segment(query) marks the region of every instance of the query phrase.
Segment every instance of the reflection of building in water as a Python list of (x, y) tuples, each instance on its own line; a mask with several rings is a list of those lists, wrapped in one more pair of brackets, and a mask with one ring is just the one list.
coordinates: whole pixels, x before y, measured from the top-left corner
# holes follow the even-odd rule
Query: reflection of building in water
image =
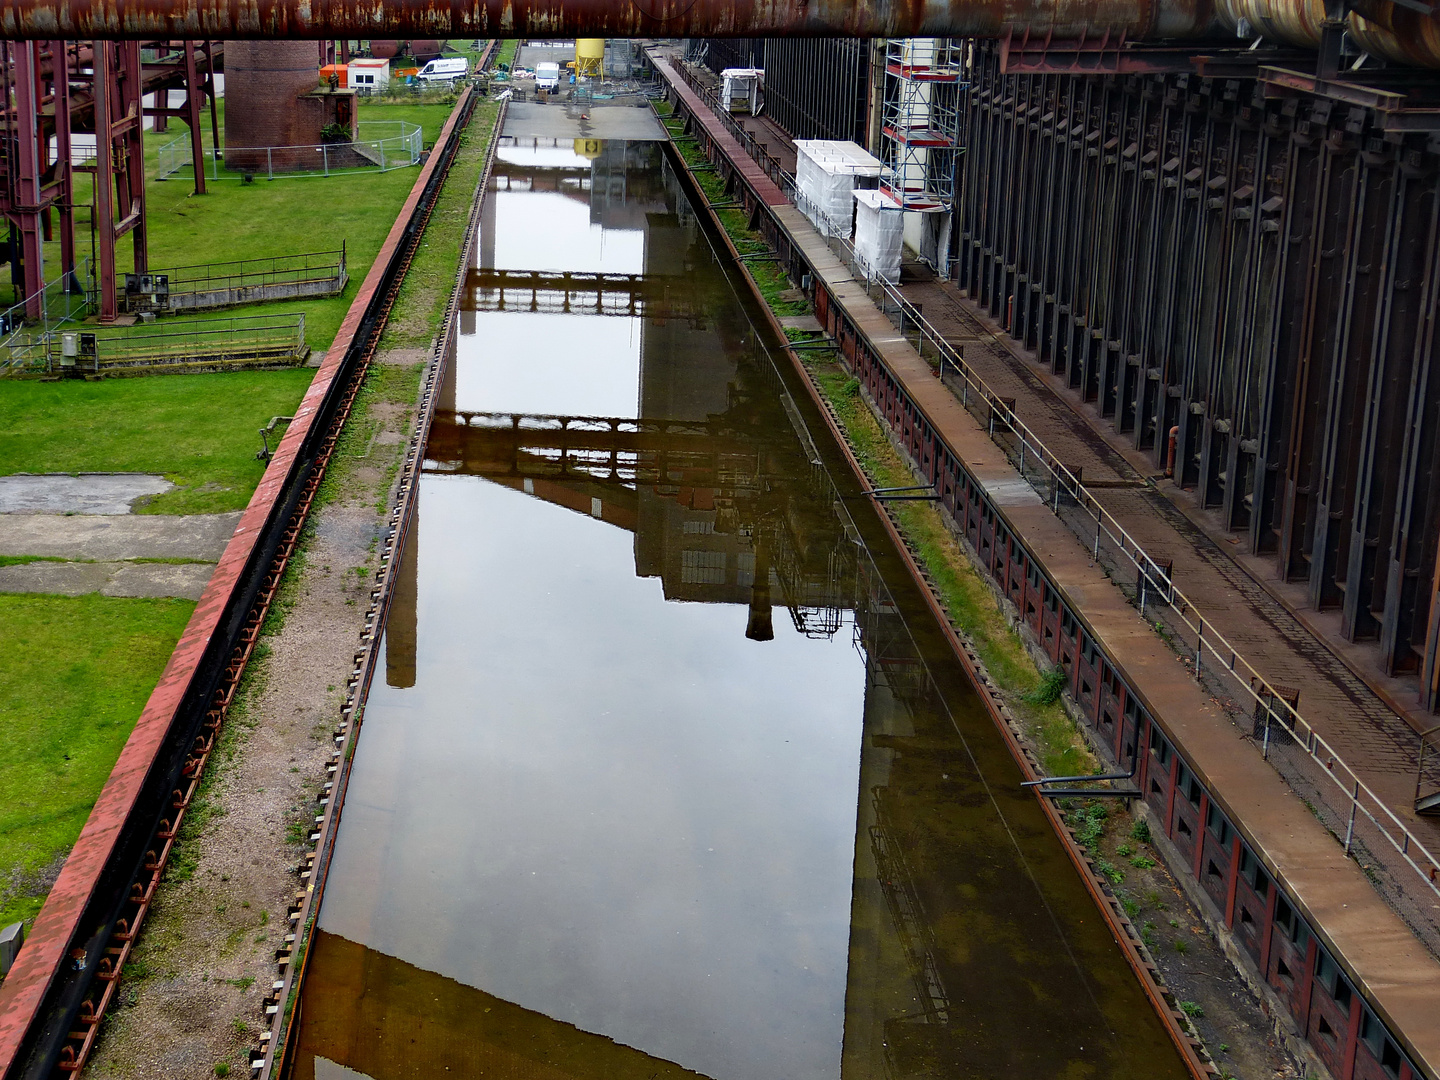
[(300, 1010), (305, 1018), (289, 1075), (294, 1080), (325, 1080), (358, 1074), (376, 1080), (453, 1077), (511, 1077), (538, 1080), (703, 1080), (702, 1074), (508, 1002), (490, 994), (317, 929)]
[[(834, 634), (849, 610), (867, 670), (841, 1073), (845, 1080), (951, 1077), (1152, 1077), (1157, 1051), (1132, 1029), (1122, 1041), (1096, 1001), (1117, 991), (1088, 983), (1085, 948), (1113, 948), (1103, 928), (1086, 940), (1062, 906), (1090, 903), (1057, 845), (1025, 844), (1037, 863), (1031, 868), (1014, 837), (1050, 835), (1032, 796), (1019, 790), (1019, 772), (953, 663), (928, 668), (896, 603), (871, 565), (770, 358), (761, 350), (695, 222), (674, 211), (681, 203), (668, 191), (655, 210), (655, 191), (668, 176), (657, 163), (646, 178), (607, 176), (601, 201), (590, 173), (558, 180), (586, 198), (602, 220), (640, 222), (628, 201), (645, 191), (643, 274), (610, 287), (595, 318), (631, 317), (641, 343), (638, 419), (528, 416), (458, 411), (445, 394), (425, 451), (428, 471), (478, 476), (633, 533), (636, 573), (657, 578), (669, 600), (746, 605), (750, 637), (766, 638), (772, 603), (782, 605), (806, 633)], [(427, 1046), (432, 1032), (481, 1031), (477, 1053), (491, 1054), (490, 1009), (515, 1019), (510, 1031), (544, 1041), (594, 1038), (523, 1011), (460, 988), (431, 991), (432, 976), (348, 944), (330, 942), (312, 962), (327, 963), (327, 950), (347, 948), (364, 978), (310, 980), (310, 985), (353, 987), (332, 1004), (342, 1017), (324, 1037), (344, 1059), (308, 1043), (301, 1052), (328, 1056), (384, 1080), (341, 1043), (366, 1008), (366, 1054), (380, 1031), (399, 1053), (412, 1029)], [(499, 1058), (467, 1059), (468, 1075), (572, 1077), (547, 1050), (546, 1067)], [(404, 993), (362, 1003), (359, 989), (393, 985), (442, 1000), (444, 1014), (432, 1024)], [(686, 281), (684, 317), (652, 304), (657, 282)], [(550, 304), (564, 282), (536, 281)], [(386, 639), (413, 640), (395, 627), (398, 593)], [(685, 1075), (668, 1063), (657, 1064), (653, 1076)], [(454, 1000), (470, 1010), (463, 1024), (449, 1011)], [(1061, 901), (1057, 917), (1036, 877)], [(642, 309), (614, 311), (620, 293)], [(1107, 952), (1096, 970), (1114, 972), (1114, 954)], [(604, 1075), (629, 1077), (621, 1061)], [(439, 1075), (422, 1067), (404, 1075)]]
[(1064, 862), (1031, 865), (1018, 850), (1016, 835), (1045, 830), (1032, 797), (1020, 790), (1018, 770), (969, 689), (941, 684), (922, 656), (902, 615), (869, 560), (861, 558), (854, 611), (855, 640), (867, 667), (842, 1076), (907, 1078), (1095, 1075), (1121, 1077), (1145, 1075), (1124, 1061), (1128, 1050), (1140, 1062), (1152, 1048), (1127, 1047), (1103, 1014), (1079, 943), (1068, 939), (1036, 875), (1063, 875)]
[[(437, 417), (427, 453), (438, 469), (476, 473), (634, 531), (637, 575), (660, 578), (667, 600), (745, 604), (752, 609), (750, 636), (769, 638), (771, 602), (785, 605), (803, 632), (833, 634), (841, 626), (854, 559), (832, 508), (833, 494), (795, 411), (781, 404), (785, 392), (664, 159), (659, 144), (606, 141), (557, 158), (553, 165), (506, 161), (503, 141), (492, 184), (498, 190), (550, 191), (589, 204), (591, 226), (644, 233), (642, 274), (573, 273), (494, 267), (493, 249), (469, 273), (461, 307), (493, 318), (514, 311), (631, 318), (639, 329), (639, 422), (613, 420), (553, 421), (443, 412)], [(533, 151), (571, 149), (564, 141), (523, 139), (513, 145)]]

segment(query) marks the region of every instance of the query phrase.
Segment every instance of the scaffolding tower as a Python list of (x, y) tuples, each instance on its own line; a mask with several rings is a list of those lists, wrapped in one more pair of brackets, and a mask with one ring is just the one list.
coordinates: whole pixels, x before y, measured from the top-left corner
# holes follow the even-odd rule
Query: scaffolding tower
[(882, 119), (882, 162), (881, 188), (901, 209), (918, 211), (949, 211), (954, 198), (956, 158), (959, 150), (961, 75), (959, 48), (946, 38), (887, 39), (885, 92)]

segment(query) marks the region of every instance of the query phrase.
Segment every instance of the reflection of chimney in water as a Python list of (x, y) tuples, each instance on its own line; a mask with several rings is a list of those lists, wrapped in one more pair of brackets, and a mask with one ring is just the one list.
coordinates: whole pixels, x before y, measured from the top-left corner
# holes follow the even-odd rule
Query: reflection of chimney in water
[(416, 684), (419, 507), (419, 492), (417, 488), (412, 506), (412, 516), (386, 619), (385, 642), (387, 685), (398, 688), (410, 688)]
[(770, 574), (768, 544), (763, 530), (757, 529), (755, 536), (755, 565), (746, 633), (746, 638), (757, 641), (768, 641), (774, 638), (770, 592)]

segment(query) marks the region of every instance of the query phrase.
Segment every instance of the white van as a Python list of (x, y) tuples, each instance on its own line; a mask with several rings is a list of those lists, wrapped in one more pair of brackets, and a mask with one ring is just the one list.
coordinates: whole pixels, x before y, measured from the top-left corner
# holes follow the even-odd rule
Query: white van
[(554, 90), (558, 89), (560, 78), (560, 68), (557, 62), (541, 62), (536, 65), (535, 72), (535, 85), (537, 90)]
[(468, 76), (468, 62), (464, 57), (458, 58), (440, 58), (429, 61), (416, 75), (416, 80), (428, 82), (452, 82), (462, 80)]

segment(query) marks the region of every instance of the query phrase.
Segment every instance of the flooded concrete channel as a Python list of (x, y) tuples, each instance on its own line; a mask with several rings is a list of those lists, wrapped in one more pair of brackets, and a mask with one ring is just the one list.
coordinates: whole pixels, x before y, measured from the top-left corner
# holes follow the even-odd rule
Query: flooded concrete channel
[(385, 678), (371, 689), (303, 993), (292, 1075), (304, 1080), (438, 1076), (754, 1080), (893, 1077), (1167, 1078), (1187, 1075), (1177, 1054), (969, 683), (782, 353), (771, 352), (756, 307), (718, 256), (657, 143), (510, 137), (502, 140), (462, 305), (462, 334), (429, 439), (415, 522), (385, 636)]

